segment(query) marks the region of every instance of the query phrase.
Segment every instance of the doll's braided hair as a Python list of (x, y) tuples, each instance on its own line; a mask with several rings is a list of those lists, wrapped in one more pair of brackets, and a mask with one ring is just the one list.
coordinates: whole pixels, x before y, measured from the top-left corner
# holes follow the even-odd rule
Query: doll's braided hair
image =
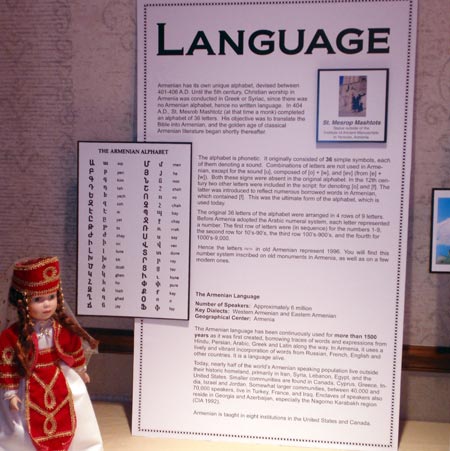
[(9, 294), (9, 302), (17, 308), (18, 318), (18, 328), (19, 330), (16, 356), (19, 369), (19, 373), (23, 376), (30, 375), (31, 370), (30, 369), (31, 363), (33, 362), (35, 353), (34, 344), (32, 340), (32, 334), (34, 330), (32, 321), (28, 309), (28, 294), (25, 292), (23, 293), (11, 287)]
[(67, 314), (65, 310), (65, 304), (64, 295), (62, 290), (61, 284), (57, 292), (57, 297), (58, 301), (56, 311), (54, 316), (57, 322), (68, 329), (72, 332), (79, 336), (88, 343), (91, 348), (94, 349), (98, 346), (99, 342), (89, 335), (86, 330), (81, 327), (78, 322), (74, 320), (73, 316)]
[[(9, 302), (17, 308), (18, 316), (18, 339), (16, 356), (19, 369), (19, 373), (23, 376), (31, 376), (31, 366), (34, 361), (36, 351), (32, 336), (34, 329), (34, 323), (29, 314), (28, 304), (31, 299), (28, 293), (19, 291), (11, 286), (9, 294)], [(64, 296), (61, 287), (57, 291), (57, 307), (54, 315), (54, 319), (63, 326), (87, 342), (93, 350), (98, 346), (98, 341), (89, 335), (71, 316), (66, 313), (64, 303)]]

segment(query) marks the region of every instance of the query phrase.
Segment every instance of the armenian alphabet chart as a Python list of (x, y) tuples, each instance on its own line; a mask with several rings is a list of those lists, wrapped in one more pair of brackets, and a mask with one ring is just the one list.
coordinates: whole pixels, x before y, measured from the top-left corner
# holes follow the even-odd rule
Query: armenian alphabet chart
[(78, 309), (80, 314), (184, 319), (188, 319), (189, 291), (189, 240), (184, 239), (190, 232), (191, 143), (139, 143), (79, 142), (79, 205), (78, 268)]

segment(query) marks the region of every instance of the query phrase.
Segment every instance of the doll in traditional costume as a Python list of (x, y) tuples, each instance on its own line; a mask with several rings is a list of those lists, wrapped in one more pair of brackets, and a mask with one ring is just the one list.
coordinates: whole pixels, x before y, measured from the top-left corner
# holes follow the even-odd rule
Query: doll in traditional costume
[(103, 446), (95, 415), (85, 384), (89, 379), (86, 369), (86, 360), (82, 343), (87, 342), (92, 349), (98, 344), (66, 311), (60, 280), (60, 270), (58, 257), (45, 257), (15, 263), (9, 297), (9, 301), (17, 310), (19, 320), (0, 334), (0, 451), (102, 451)]

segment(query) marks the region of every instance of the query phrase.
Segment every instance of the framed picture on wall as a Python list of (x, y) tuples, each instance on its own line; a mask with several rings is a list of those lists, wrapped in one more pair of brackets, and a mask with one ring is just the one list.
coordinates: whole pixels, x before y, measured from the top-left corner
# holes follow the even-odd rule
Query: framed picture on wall
[(450, 272), (450, 188), (434, 188), (432, 191), (432, 215), (431, 238), (431, 247), (430, 272)]
[(316, 138), (318, 143), (337, 142), (362, 142), (385, 143), (387, 139), (387, 113), (389, 70), (385, 68), (379, 69), (318, 69), (317, 119)]

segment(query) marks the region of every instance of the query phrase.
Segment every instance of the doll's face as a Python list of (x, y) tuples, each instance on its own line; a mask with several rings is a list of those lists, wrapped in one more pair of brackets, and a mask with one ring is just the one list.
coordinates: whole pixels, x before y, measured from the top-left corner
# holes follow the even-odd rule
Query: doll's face
[(46, 320), (52, 317), (56, 310), (57, 306), (57, 291), (44, 296), (37, 296), (32, 298), (28, 306), (29, 308), (29, 313), (32, 318), (36, 320)]

